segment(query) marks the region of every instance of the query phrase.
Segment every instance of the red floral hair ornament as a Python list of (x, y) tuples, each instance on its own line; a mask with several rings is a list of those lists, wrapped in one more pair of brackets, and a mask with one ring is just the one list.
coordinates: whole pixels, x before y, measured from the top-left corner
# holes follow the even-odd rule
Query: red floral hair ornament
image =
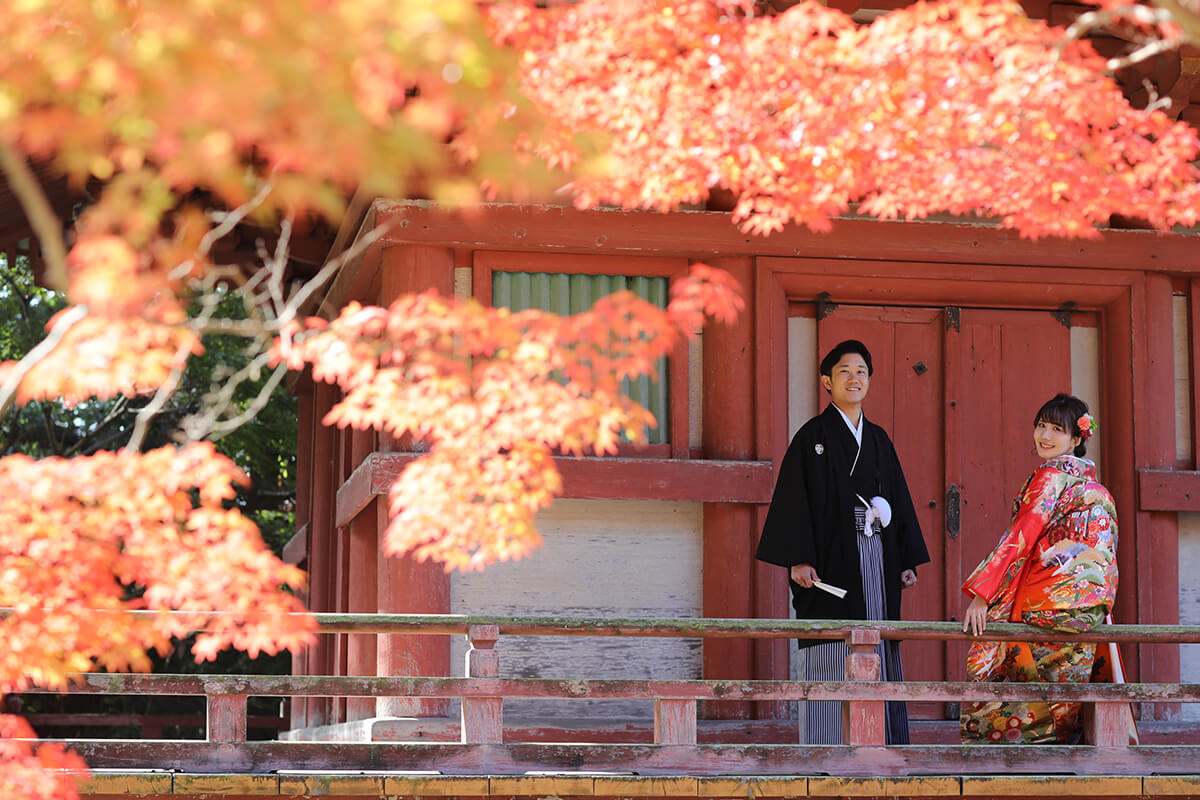
[(1098, 424), (1095, 419), (1091, 414), (1083, 414), (1077, 421), (1077, 426), (1080, 432), (1080, 436), (1082, 440), (1087, 440), (1098, 431)]

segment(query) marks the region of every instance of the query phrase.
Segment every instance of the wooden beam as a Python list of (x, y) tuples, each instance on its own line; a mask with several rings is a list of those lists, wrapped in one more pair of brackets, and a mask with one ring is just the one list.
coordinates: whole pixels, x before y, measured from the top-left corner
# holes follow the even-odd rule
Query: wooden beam
[[(192, 773), (265, 775), (302, 766), (307, 770), (428, 770), (432, 764), (445, 775), (516, 775), (549, 771), (594, 772), (651, 772), (692, 776), (721, 775), (795, 775), (797, 769), (849, 776), (901, 776), (910, 774), (995, 775), (1066, 773), (1113, 776), (1192, 775), (1200, 758), (1200, 747), (1175, 745), (1108, 748), (1086, 746), (1000, 747), (988, 745), (914, 745), (900, 748), (874, 746), (686, 745), (637, 745), (485, 744), (369, 744), (325, 742), (248, 742), (230, 746), (191, 741), (155, 741), (90, 740), (68, 743), (94, 769), (154, 769), (166, 764), (186, 765)], [(1094, 783), (1085, 783), (1086, 796), (1094, 796)], [(417, 793), (410, 789), (395, 792), (406, 797)], [(639, 797), (638, 790), (633, 790), (618, 796)]]
[(1138, 471), (1139, 497), (1139, 508), (1143, 511), (1161, 511), (1165, 512), (1200, 511), (1200, 470), (1142, 469)]
[[(764, 503), (769, 502), (774, 476), (772, 463), (764, 461), (730, 461), (699, 459), (657, 459), (555, 456), (554, 461), (563, 479), (562, 497), (706, 502), (721, 503)], [(337, 492), (337, 525), (347, 525), (368, 505), (375, 495), (387, 493), (392, 483), (406, 466), (422, 454), (415, 453), (376, 452), (364, 460)]]
[(281, 558), (284, 562), (296, 566), (303, 564), (307, 558), (307, 547), (308, 527), (306, 523), (298, 526), (297, 531), (283, 547)]
[(1191, 428), (1193, 448), (1192, 463), (1195, 469), (1200, 470), (1200, 392), (1197, 388), (1197, 383), (1200, 379), (1200, 278), (1193, 278), (1190, 282), (1187, 305), (1189, 341), (1188, 354), (1190, 361), (1190, 402)]
[(916, 222), (845, 218), (834, 220), (830, 233), (816, 233), (793, 225), (769, 237), (744, 235), (733, 223), (730, 212), (679, 211), (668, 214), (610, 209), (583, 211), (569, 206), (496, 203), (457, 214), (425, 201), (378, 200), (374, 205), (379, 222), (402, 219), (404, 228), (392, 228), (395, 241), (470, 245), (474, 247), (526, 251), (595, 253), (600, 240), (606, 252), (634, 252), (660, 255), (826, 257), (835, 252), (840, 259), (891, 260), (923, 263), (942, 262), (1163, 271), (1200, 276), (1200, 262), (1194, 257), (1198, 237), (1137, 230), (1102, 230), (1099, 238), (1092, 240), (1044, 238), (1033, 241), (991, 223), (925, 220)]

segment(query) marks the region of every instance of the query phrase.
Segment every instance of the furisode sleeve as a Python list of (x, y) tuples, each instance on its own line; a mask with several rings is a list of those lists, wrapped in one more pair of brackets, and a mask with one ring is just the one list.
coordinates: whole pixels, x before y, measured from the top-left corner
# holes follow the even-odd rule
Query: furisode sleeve
[(992, 604), (1007, 590), (1015, 589), (1013, 583), (1022, 572), (1038, 538), (1054, 515), (1058, 498), (1066, 485), (1062, 473), (1051, 467), (1041, 467), (1030, 477), (1018, 498), (1017, 506), (1010, 525), (993, 551), (983, 560), (961, 586), (964, 593), (972, 597), (978, 595)]

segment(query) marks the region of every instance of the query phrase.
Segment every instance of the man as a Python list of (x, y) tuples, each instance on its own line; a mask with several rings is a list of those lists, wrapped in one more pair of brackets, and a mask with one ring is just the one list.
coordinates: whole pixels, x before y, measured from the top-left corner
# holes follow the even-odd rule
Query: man
[[(820, 382), (832, 400), (823, 413), (808, 421), (795, 435), (782, 462), (756, 557), (761, 560), (789, 568), (793, 602), (797, 619), (899, 619), (901, 589), (916, 585), (915, 567), (930, 560), (895, 449), (885, 430), (865, 419), (862, 408), (873, 372), (870, 353), (862, 341), (846, 340), (834, 347), (820, 363)], [(805, 662), (805, 680), (843, 680), (847, 647), (845, 641), (800, 640), (800, 646), (809, 648)], [(807, 739), (812, 744), (842, 743), (840, 702), (807, 702)], [(907, 708), (903, 702), (888, 702), (887, 743), (908, 744)], [(879, 647), (883, 680), (903, 680), (897, 641), (885, 641)], [(818, 581), (847, 591), (842, 599), (817, 585)]]

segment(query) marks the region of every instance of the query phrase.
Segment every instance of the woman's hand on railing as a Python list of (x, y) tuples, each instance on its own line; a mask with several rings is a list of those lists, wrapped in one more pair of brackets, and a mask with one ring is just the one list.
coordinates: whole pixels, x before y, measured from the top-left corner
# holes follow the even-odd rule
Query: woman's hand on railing
[(963, 632), (971, 631), (975, 636), (983, 633), (986, 628), (986, 615), (988, 604), (983, 597), (976, 595), (972, 600), (964, 614), (964, 619)]

